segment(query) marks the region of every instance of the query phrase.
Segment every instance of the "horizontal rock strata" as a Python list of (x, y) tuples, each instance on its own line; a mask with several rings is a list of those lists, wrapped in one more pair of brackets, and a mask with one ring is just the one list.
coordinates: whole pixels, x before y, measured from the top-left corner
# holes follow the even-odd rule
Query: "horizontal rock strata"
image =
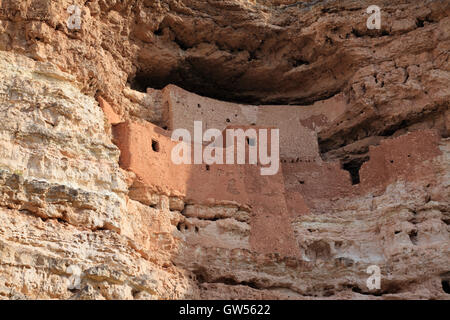
[[(446, 1), (360, 1), (231, 0), (227, 1), (180, 0), (131, 1), (0, 0), (0, 240), (0, 299), (449, 299), (450, 279), (450, 139), (450, 3)], [(205, 128), (280, 128), (280, 170), (273, 176), (260, 176), (260, 166), (196, 165), (175, 166), (170, 160), (171, 133), (180, 127), (192, 130), (193, 120), (202, 120)], [(382, 29), (368, 30), (366, 8), (375, 3), (382, 9)], [(82, 12), (80, 29), (69, 28), (67, 7), (78, 4)], [(374, 264), (381, 269), (381, 288), (369, 289), (367, 268)]]

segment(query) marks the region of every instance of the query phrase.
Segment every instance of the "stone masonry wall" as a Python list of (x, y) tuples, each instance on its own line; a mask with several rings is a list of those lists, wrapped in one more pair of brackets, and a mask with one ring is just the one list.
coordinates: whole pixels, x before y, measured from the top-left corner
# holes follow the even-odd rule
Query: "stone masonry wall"
[[(0, 299), (446, 299), (450, 298), (450, 193), (450, 2), (438, 0), (330, 0), (326, 1), (260, 0), (205, 1), (201, 0), (59, 0), (0, 0), (0, 242)], [(281, 168), (275, 176), (261, 176), (258, 166), (199, 165), (175, 166), (169, 160), (171, 130), (193, 125), (193, 120), (202, 120), (205, 127), (281, 128)], [(367, 7), (376, 4), (382, 9), (382, 29), (367, 30)], [(367, 268), (373, 264), (381, 268), (381, 289), (372, 290), (367, 287)], [(82, 12), (80, 29), (70, 28), (68, 6), (77, 4)]]

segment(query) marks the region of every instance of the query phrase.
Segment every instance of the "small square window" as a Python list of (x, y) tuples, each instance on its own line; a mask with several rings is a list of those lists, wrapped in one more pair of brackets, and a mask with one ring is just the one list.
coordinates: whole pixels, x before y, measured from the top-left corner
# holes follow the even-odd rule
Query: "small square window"
[(152, 140), (152, 150), (156, 152), (159, 152), (160, 150), (159, 142), (153, 139)]

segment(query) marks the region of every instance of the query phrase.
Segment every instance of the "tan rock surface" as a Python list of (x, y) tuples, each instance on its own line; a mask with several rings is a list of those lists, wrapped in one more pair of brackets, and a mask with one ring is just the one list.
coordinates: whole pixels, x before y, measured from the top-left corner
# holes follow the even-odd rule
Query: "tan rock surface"
[[(450, 1), (377, 1), (355, 0), (329, 1), (259, 0), (205, 1), (201, 0), (99, 1), (0, 0), (0, 235), (0, 299), (385, 299), (449, 299), (450, 267), (450, 137)], [(190, 124), (182, 118), (209, 121), (209, 126), (283, 126), (280, 172), (271, 178), (262, 178), (252, 169), (229, 169), (229, 185), (216, 177), (221, 168), (214, 166), (183, 171), (168, 162), (165, 142), (173, 129)], [(374, 3), (382, 8), (382, 30), (367, 30), (365, 9)], [(68, 29), (68, 6), (77, 3), (82, 10), (81, 30)], [(370, 264), (381, 267), (381, 289), (371, 291), (366, 284)], [(138, 153), (133, 143), (122, 143), (132, 126), (144, 127), (135, 135), (143, 141)], [(153, 155), (151, 141), (145, 141), (149, 132), (159, 139), (161, 152)]]

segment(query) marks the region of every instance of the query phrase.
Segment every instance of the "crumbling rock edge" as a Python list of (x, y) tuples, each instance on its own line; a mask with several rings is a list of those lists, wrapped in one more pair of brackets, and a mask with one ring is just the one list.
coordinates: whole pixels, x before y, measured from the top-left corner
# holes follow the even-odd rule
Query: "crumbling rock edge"
[[(81, 31), (66, 29), (68, 1), (29, 1), (4, 1), (0, 6), (0, 194), (0, 298), (11, 299), (339, 299), (448, 299), (450, 255), (449, 248), (449, 110), (449, 6), (444, 1), (379, 2), (386, 12), (382, 31), (367, 32), (362, 13), (369, 1), (315, 1), (300, 5), (285, 1), (206, 3), (202, 1), (166, 1), (109, 3), (94, 1), (87, 2)], [(282, 176), (271, 188), (285, 191), (273, 198), (285, 202), (282, 217), (257, 214), (253, 205), (211, 197), (197, 199), (156, 180), (144, 180), (146, 173), (120, 164), (127, 149), (115, 144), (114, 130), (121, 123), (148, 123), (171, 130), (166, 111), (177, 108), (177, 99), (187, 105), (201, 99), (202, 108), (215, 103), (224, 114), (237, 105), (246, 105), (250, 111), (258, 105), (261, 124), (268, 125), (264, 110), (276, 120), (293, 119), (305, 138), (296, 146), (311, 153), (297, 157), (295, 148), (287, 150), (282, 159)], [(379, 265), (382, 272), (381, 289), (372, 291), (366, 287), (368, 265)], [(285, 247), (278, 246), (279, 234), (286, 237)], [(169, 83), (179, 84), (197, 94), (176, 87)], [(200, 188), (199, 197), (209, 191)]]

